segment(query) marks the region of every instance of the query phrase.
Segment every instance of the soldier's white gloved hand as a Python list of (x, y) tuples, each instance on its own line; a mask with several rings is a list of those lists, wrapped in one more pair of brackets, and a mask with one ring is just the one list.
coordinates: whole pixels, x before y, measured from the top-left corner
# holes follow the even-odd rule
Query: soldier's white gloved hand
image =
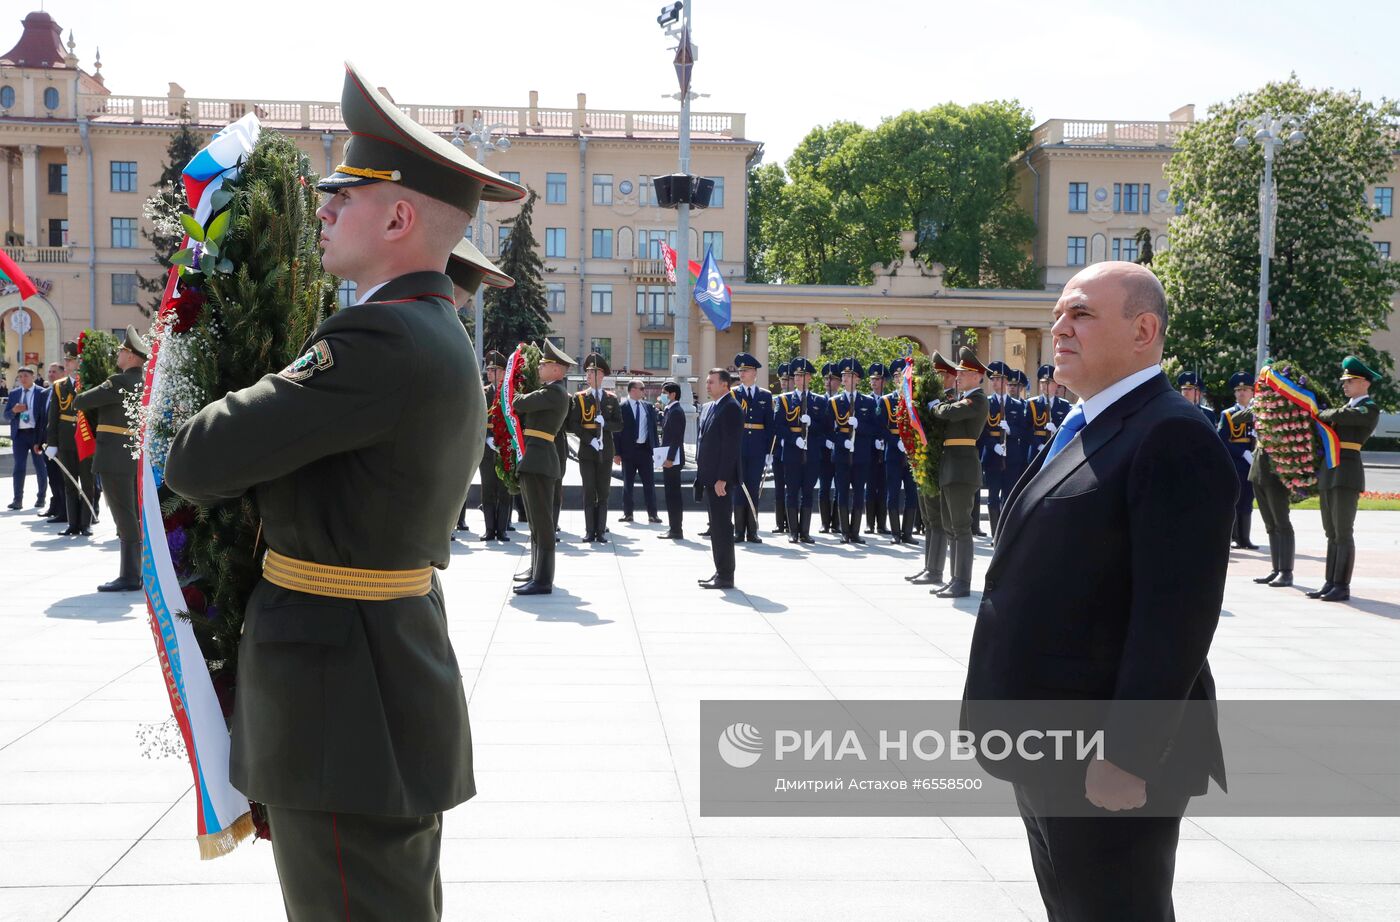
[(498, 450), (493, 436), (487, 436), (486, 440), (486, 444), (489, 449), (493, 451), (497, 451)]
[(806, 450), (807, 446), (806, 441), (804, 438), (799, 437), (795, 439), (795, 445), (798, 449), (802, 450)]
[(902, 452), (907, 454), (907, 449), (905, 445), (901, 439), (900, 441), (896, 443), (899, 450)]
[(1242, 457), (1246, 464), (1252, 464), (1253, 457), (1253, 453), (1250, 449), (1243, 452)]
[(603, 441), (601, 437), (596, 437), (589, 443), (596, 451), (602, 451), (603, 447)]
[(994, 452), (999, 455), (1006, 456), (1006, 449), (1004, 444), (996, 444), (993, 448)]
[(1005, 431), (1009, 432), (1010, 428), (1009, 421), (1004, 419), (1000, 422), (1000, 428)]
[(885, 448), (885, 444), (884, 440), (875, 440), (875, 446), (876, 450), (883, 451)]
[(799, 421), (804, 425), (810, 425), (811, 421), (811, 418), (809, 414), (804, 413), (801, 416)]
[(847, 438), (844, 442), (844, 448), (847, 450), (853, 450), (853, 440)]
[(1057, 432), (1058, 426), (1051, 421), (1046, 424), (1048, 432), (1052, 435)]
[(59, 449), (55, 446), (51, 445), (45, 449), (44, 454), (50, 459), (56, 458)]
[(829, 449), (834, 449), (834, 445), (833, 441), (828, 439), (829, 440), (825, 440), (825, 446)]
[(766, 468), (771, 468), (773, 464), (774, 458), (773, 454), (766, 454), (764, 462)]
[(858, 428), (858, 418), (852, 415), (849, 421), (850, 426), (853, 431)]

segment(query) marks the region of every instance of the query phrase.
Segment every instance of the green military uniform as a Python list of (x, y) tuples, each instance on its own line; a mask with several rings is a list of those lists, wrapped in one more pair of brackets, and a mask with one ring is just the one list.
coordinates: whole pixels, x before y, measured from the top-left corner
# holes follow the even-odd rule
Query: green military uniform
[[(1318, 480), (1321, 513), (1328, 544), (1326, 581), (1321, 589), (1308, 595), (1327, 601), (1345, 601), (1349, 599), (1349, 587), (1355, 560), (1354, 525), (1359, 497), (1365, 488), (1365, 476), (1360, 450), (1378, 426), (1380, 415), (1379, 406), (1366, 394), (1351, 399), (1345, 406), (1318, 412), (1319, 419), (1334, 429), (1341, 444), (1340, 462), (1336, 468), (1319, 470)], [(1343, 379), (1358, 378), (1374, 382), (1381, 376), (1369, 368), (1355, 356), (1348, 356), (1342, 363)]]
[[(455, 310), (452, 282), (442, 269), (383, 279), (367, 302), (337, 311), (316, 329), (293, 364), (207, 406), (176, 432), (165, 474), (171, 490), (206, 505), (252, 493), (268, 549), (262, 577), (247, 602), (231, 734), (230, 775), (235, 787), (266, 806), (288, 919), (440, 919), (442, 908), (439, 856), (442, 813), (475, 794), (469, 722), (460, 668), (450, 641), (444, 595), (434, 572), (450, 562), (452, 526), (484, 449), (484, 397), (475, 352)], [(317, 186), (327, 193), (377, 182), (395, 183), (464, 211), (462, 228), (480, 201), (517, 201), (526, 190), (478, 165), (450, 143), (413, 122), (349, 66), (340, 111), (351, 133), (341, 166)], [(443, 241), (444, 266), (455, 239)], [(417, 243), (377, 242), (392, 249)], [(358, 279), (363, 290), (382, 280)]]
[[(942, 521), (942, 495), (928, 496), (920, 489), (917, 497), (919, 514), (924, 524), (924, 550), (923, 569), (905, 579), (917, 585), (931, 584), (938, 587), (931, 592), (940, 591), (946, 584), (943, 578), (944, 564), (948, 554), (948, 536)], [(932, 407), (918, 409), (927, 439), (937, 439), (941, 445), (945, 428), (944, 422), (935, 416)], [(936, 350), (931, 357), (935, 374), (947, 375), (956, 374), (956, 367)], [(943, 390), (943, 402), (951, 402), (957, 399), (956, 391), (950, 387)]]
[[(973, 560), (972, 519), (976, 497), (981, 485), (982, 475), (976, 441), (985, 427), (989, 408), (988, 399), (979, 387), (968, 390), (958, 401), (941, 403), (933, 409), (934, 417), (945, 424), (939, 474), (940, 494), (939, 516), (952, 550), (951, 580), (948, 585), (936, 594), (941, 598), (957, 598), (969, 595)], [(970, 348), (963, 347), (958, 369), (987, 371)]]
[[(584, 388), (573, 395), (569, 403), (568, 428), (579, 440), (577, 453), (582, 486), (585, 521), (585, 541), (604, 541), (614, 451), (613, 433), (619, 432), (623, 425), (619, 401), (613, 393), (602, 389)], [(591, 353), (584, 361), (584, 370), (599, 369), (605, 375), (611, 374), (608, 364), (599, 353)], [(594, 440), (601, 440), (601, 447), (594, 447)]]
[[(96, 443), (92, 472), (102, 477), (105, 495), (120, 540), (120, 573), (116, 580), (98, 587), (100, 591), (135, 591), (141, 589), (141, 535), (137, 505), (137, 487), (138, 465), (133, 455), (135, 433), (129, 426), (123, 403), (128, 394), (142, 392), (144, 379), (142, 368), (138, 366), (115, 373), (100, 385), (77, 394), (72, 405), (75, 411), (83, 411), (94, 431)], [(148, 350), (145, 341), (129, 326), (122, 347), (143, 359), (147, 357)]]
[(558, 475), (555, 479), (552, 512), (552, 521), (555, 532), (559, 532), (564, 496), (563, 478), (566, 472), (569, 459), (568, 426), (568, 409), (559, 424), (554, 444), (558, 463)]
[(1277, 475), (1272, 459), (1266, 448), (1261, 445), (1255, 448), (1248, 475), (1267, 532), (1271, 554), (1271, 572), (1257, 582), (1283, 587), (1292, 585), (1292, 574), (1295, 556), (1295, 535), (1290, 519), (1290, 497), (1288, 488)]
[[(502, 483), (497, 472), (498, 452), (490, 440), (490, 432), (480, 465), (480, 506), (485, 524), (485, 531), (480, 540), (485, 541), (493, 540), (508, 541), (505, 529), (509, 521), (511, 512), (511, 495)], [(506, 360), (501, 353), (493, 350), (485, 354), (485, 363), (488, 368), (505, 368)], [(485, 386), (485, 402), (488, 409), (495, 404), (498, 398), (498, 389), (495, 384)]]
[[(91, 516), (88, 503), (96, 504), (93, 458), (79, 459), (76, 440), (77, 418), (76, 396), (78, 389), (70, 376), (55, 382), (48, 419), (49, 425), (46, 443), (58, 449), (57, 460), (80, 485), (75, 487), (70, 481), (66, 486), (65, 495), (68, 528), (61, 534), (68, 535), (90, 534)], [(64, 343), (65, 358), (77, 358), (76, 343)]]
[[(519, 468), (521, 489), (525, 501), (531, 536), (531, 562), (528, 581), (514, 591), (522, 595), (548, 594), (552, 591), (555, 568), (555, 531), (551, 520), (556, 489), (562, 478), (563, 467), (556, 449), (556, 444), (564, 438), (561, 429), (569, 412), (570, 397), (561, 379), (545, 385), (529, 394), (519, 395), (514, 399), (513, 408), (519, 417), (525, 438), (525, 452)], [(572, 359), (546, 339), (544, 360), (570, 366), (574, 364)]]

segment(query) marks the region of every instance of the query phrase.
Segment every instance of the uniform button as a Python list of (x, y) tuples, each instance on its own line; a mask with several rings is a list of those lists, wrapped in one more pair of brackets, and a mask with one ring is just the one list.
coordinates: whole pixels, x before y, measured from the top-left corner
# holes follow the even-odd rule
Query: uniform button
[(995, 590), (996, 584), (994, 580), (987, 579), (984, 583), (984, 592), (990, 592)]

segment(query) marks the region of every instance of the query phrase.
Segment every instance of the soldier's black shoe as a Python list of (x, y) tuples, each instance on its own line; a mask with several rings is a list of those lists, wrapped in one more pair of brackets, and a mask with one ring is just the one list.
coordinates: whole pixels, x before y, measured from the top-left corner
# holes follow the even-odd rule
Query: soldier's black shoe
[(619, 517), (619, 521), (626, 522), (632, 522), (635, 520), (631, 514), (625, 514)]
[(62, 524), (68, 521), (67, 517), (66, 514), (52, 516), (46, 519), (46, 524)]
[(933, 585), (941, 587), (947, 584), (941, 574), (934, 574), (926, 571), (918, 577), (908, 580), (915, 585)]
[(700, 588), (716, 590), (730, 589), (734, 588), (734, 583), (732, 578), (721, 578), (717, 575), (709, 580), (700, 582)]
[(512, 578), (514, 582), (533, 582), (533, 575), (531, 571), (526, 571), (525, 573), (516, 575)]
[(513, 588), (516, 595), (526, 596), (548, 594), (552, 594), (552, 584), (540, 583), (532, 580), (520, 586)]
[(124, 592), (137, 591), (142, 589), (142, 584), (139, 580), (127, 579), (123, 579), (119, 578), (108, 583), (102, 584), (97, 587), (97, 591), (102, 592)]
[(718, 573), (716, 572), (710, 577), (697, 579), (697, 584), (703, 585), (714, 580), (718, 578)]
[(928, 573), (927, 569), (921, 569), (919, 572), (913, 575), (904, 577), (905, 581), (913, 582), (918, 579), (927, 575)]
[(649, 515), (647, 520), (649, 524), (662, 524), (663, 520), (658, 516), (653, 515)]
[(1283, 571), (1267, 585), (1274, 587), (1291, 587), (1293, 584), (1293, 575), (1291, 571)]
[(868, 544), (860, 534), (858, 530), (852, 529), (851, 533), (849, 537), (851, 543), (862, 545)]
[(1247, 549), (1254, 550), (1258, 549), (1258, 546), (1244, 541), (1237, 541), (1233, 543), (1233, 547), (1237, 549)]
[(954, 582), (949, 584), (946, 588), (934, 593), (938, 598), (948, 598), (952, 599), (966, 597), (970, 595), (970, 585), (958, 582)]
[(8, 505), (6, 509), (13, 510), (18, 510), (22, 508), (22, 504), (18, 501), (15, 501)]
[(1319, 597), (1320, 601), (1329, 602), (1341, 602), (1348, 601), (1350, 597), (1349, 592), (1349, 587), (1338, 585)]
[(760, 539), (756, 533), (750, 535), (745, 539), (745, 543), (749, 543), (762, 544), (763, 542), (761, 538)]
[(681, 540), (684, 535), (680, 532), (667, 531), (657, 536), (659, 539), (668, 540)]
[(1273, 570), (1263, 577), (1255, 578), (1252, 581), (1259, 584), (1266, 584), (1270, 583), (1278, 576), (1280, 571), (1277, 570)]
[(1306, 595), (1308, 598), (1317, 599), (1328, 593), (1333, 589), (1335, 584), (1330, 581), (1326, 581), (1322, 586), (1315, 590), (1307, 592)]
[(486, 542), (490, 541), (494, 539), (494, 533), (490, 532), (486, 532), (476, 540), (480, 542)]
[(700, 537), (705, 538), (711, 538), (711, 530), (708, 528), (699, 534)]

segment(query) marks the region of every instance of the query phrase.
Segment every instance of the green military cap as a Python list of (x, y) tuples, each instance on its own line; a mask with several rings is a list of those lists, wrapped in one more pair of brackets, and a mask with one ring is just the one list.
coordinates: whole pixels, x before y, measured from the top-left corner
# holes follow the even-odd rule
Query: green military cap
[(552, 342), (554, 341), (546, 339), (542, 346), (542, 353), (541, 362), (552, 362), (570, 367), (576, 364), (575, 360)]
[(585, 358), (583, 366), (585, 371), (593, 369), (600, 369), (604, 375), (610, 375), (611, 371), (610, 366), (606, 359), (598, 352), (595, 351), (588, 354)]
[(454, 285), (468, 292), (475, 292), (480, 283), (495, 288), (511, 288), (515, 283), (511, 277), (503, 273), (492, 263), (469, 241), (463, 238), (454, 248), (449, 258), (446, 273), (451, 279)]
[(484, 367), (488, 369), (495, 368), (505, 369), (507, 360), (503, 353), (497, 350), (489, 350), (484, 354), (483, 361)]
[(122, 345), (123, 347), (144, 359), (149, 357), (149, 348), (145, 339), (138, 334), (133, 325), (128, 325)]
[(78, 344), (74, 341), (67, 341), (62, 344), (62, 350), (64, 358), (79, 358)]
[(957, 370), (960, 371), (974, 371), (986, 375), (989, 371), (988, 367), (982, 363), (972, 348), (964, 346), (961, 348)]
[(1349, 355), (1342, 361), (1342, 380), (1354, 378), (1364, 379), (1373, 382), (1378, 381), (1382, 376), (1367, 366), (1356, 355)]
[(942, 356), (940, 352), (935, 350), (930, 358), (936, 371), (947, 374), (955, 374), (958, 370), (957, 366)]
[(329, 192), (380, 181), (395, 182), (474, 215), (480, 201), (511, 202), (524, 198), (527, 189), (482, 166), (446, 140), (411, 119), (361, 76), (354, 66), (347, 61), (341, 104), (341, 116), (352, 136), (345, 146), (342, 165), (318, 183), (317, 189)]

